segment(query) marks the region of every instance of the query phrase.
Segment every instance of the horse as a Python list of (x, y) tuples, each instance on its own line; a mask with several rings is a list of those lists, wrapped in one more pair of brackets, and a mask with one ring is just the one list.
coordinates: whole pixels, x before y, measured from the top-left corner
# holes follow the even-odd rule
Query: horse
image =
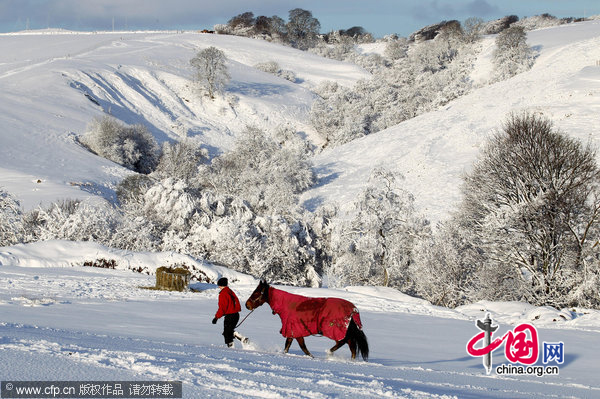
[(273, 314), (279, 315), (282, 325), (280, 332), (286, 339), (283, 353), (288, 353), (290, 346), (295, 338), (304, 353), (310, 357), (314, 357), (306, 347), (304, 337), (312, 335), (322, 335), (336, 341), (335, 345), (326, 352), (330, 355), (347, 343), (351, 352), (352, 359), (356, 359), (357, 351), (366, 362), (369, 352), (368, 341), (363, 331), (359, 313), (357, 309), (351, 302), (338, 298), (311, 298), (290, 293), (270, 286), (265, 280), (261, 280), (258, 286), (244, 304), (248, 310), (253, 310), (266, 303), (270, 304)]

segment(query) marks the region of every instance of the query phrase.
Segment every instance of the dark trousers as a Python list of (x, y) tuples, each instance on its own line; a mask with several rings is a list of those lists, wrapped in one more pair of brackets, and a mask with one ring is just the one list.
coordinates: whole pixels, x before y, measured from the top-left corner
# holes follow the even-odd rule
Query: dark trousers
[(239, 313), (231, 313), (233, 314), (228, 314), (224, 316), (224, 329), (223, 334), (226, 344), (232, 343), (234, 339), (234, 334), (235, 328), (239, 320)]

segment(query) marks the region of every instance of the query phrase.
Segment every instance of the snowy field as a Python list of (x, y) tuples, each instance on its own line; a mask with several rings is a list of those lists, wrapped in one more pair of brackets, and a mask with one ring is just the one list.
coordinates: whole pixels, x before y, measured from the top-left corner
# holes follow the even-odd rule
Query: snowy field
[[(0, 380), (183, 380), (184, 398), (220, 397), (327, 398), (331, 397), (482, 398), (600, 398), (599, 364), (600, 312), (581, 309), (534, 308), (523, 303), (479, 303), (452, 310), (436, 307), (390, 289), (351, 286), (343, 290), (280, 287), (302, 295), (343, 297), (358, 305), (371, 349), (369, 362), (351, 361), (346, 346), (330, 358), (324, 353), (334, 342), (320, 336), (306, 340), (316, 359), (306, 358), (295, 343), (285, 356), (279, 320), (266, 306), (253, 313), (239, 329), (252, 340), (247, 347), (223, 348), (221, 322), (215, 327), (210, 322), (217, 308), (217, 287), (206, 284), (195, 285), (201, 292), (170, 293), (140, 289), (154, 284), (154, 276), (131, 272), (127, 266), (150, 269), (182, 260), (198, 265), (213, 279), (224, 275), (235, 281), (231, 286), (244, 301), (258, 283), (253, 278), (174, 254), (129, 253), (91, 244), (52, 242), (0, 248)], [(0, 187), (17, 196), (26, 210), (63, 198), (113, 197), (116, 184), (130, 172), (81, 148), (75, 140), (93, 118), (107, 112), (128, 123), (145, 123), (160, 143), (188, 136), (200, 139), (214, 154), (227, 150), (247, 123), (268, 128), (290, 121), (301, 127), (308, 140), (320, 141), (306, 121), (314, 95), (309, 89), (328, 79), (349, 86), (369, 74), (355, 65), (325, 59), (279, 45), (237, 37), (170, 32), (73, 34), (66, 31), (0, 35)], [(314, 159), (321, 184), (302, 196), (308, 207), (334, 200), (351, 203), (374, 167), (384, 165), (405, 175), (406, 188), (415, 195), (417, 208), (434, 222), (444, 219), (460, 199), (460, 178), (476, 158), (483, 143), (512, 111), (531, 110), (547, 115), (564, 132), (598, 146), (600, 138), (597, 130), (600, 99), (600, 22), (594, 21), (531, 32), (528, 40), (538, 53), (534, 69), (505, 82), (480, 88), (443, 108), (357, 141), (322, 153)], [(540, 342), (564, 342), (564, 359), (558, 376), (487, 375), (480, 359), (467, 355), (466, 344), (479, 331), (474, 324), (488, 312), (499, 326), (498, 336), (525, 322), (537, 326)], [(214, 102), (194, 100), (189, 62), (198, 49), (213, 45), (225, 51), (232, 79), (225, 97)], [(271, 60), (297, 75), (295, 84), (254, 69), (257, 63)], [(83, 267), (84, 262), (102, 257), (119, 260), (120, 271)], [(485, 82), (491, 51), (484, 51), (477, 62), (476, 81)], [(494, 352), (493, 366), (508, 363), (501, 350)]]
[[(301, 295), (342, 297), (351, 301), (359, 308), (370, 347), (369, 362), (351, 361), (349, 350), (345, 346), (329, 358), (324, 351), (334, 343), (325, 337), (309, 337), (306, 344), (316, 358), (305, 357), (295, 342), (287, 355), (282, 353), (284, 340), (279, 333), (280, 321), (265, 304), (251, 315), (238, 330), (251, 339), (250, 344), (229, 349), (222, 342), (222, 320), (215, 326), (210, 323), (217, 306), (218, 288), (210, 284), (192, 284), (199, 292), (169, 293), (139, 288), (154, 285), (155, 277), (124, 270), (109, 270), (81, 266), (92, 254), (117, 259), (124, 269), (133, 265), (151, 268), (169, 262), (169, 254), (134, 253), (114, 250), (87, 243), (51, 242), (0, 248), (0, 375), (2, 380), (59, 380), (182, 381), (184, 398), (219, 397), (261, 397), (326, 398), (330, 397), (471, 398), (594, 398), (600, 395), (598, 372), (600, 320), (598, 311), (574, 312), (532, 307), (521, 303), (480, 303), (453, 310), (433, 306), (390, 289), (367, 287), (349, 287), (343, 290), (278, 287)], [(565, 357), (558, 376), (514, 376), (486, 375), (481, 359), (469, 356), (465, 348), (468, 340), (476, 334), (475, 320), (483, 318), (486, 311), (490, 312), (501, 334), (520, 323), (531, 322), (538, 328), (540, 340), (565, 343)], [(257, 284), (252, 278), (209, 265), (197, 264), (210, 276), (227, 275), (241, 300), (245, 301)], [(498, 350), (494, 355), (494, 366), (508, 362)], [(243, 308), (242, 317), (249, 313)]]

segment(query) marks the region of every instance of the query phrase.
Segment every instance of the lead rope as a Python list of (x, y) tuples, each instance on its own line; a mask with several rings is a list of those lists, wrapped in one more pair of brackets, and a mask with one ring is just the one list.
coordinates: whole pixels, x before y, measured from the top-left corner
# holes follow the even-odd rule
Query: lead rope
[(240, 326), (241, 326), (244, 321), (253, 313), (255, 309), (253, 309), (249, 314), (244, 317), (244, 319), (242, 319), (242, 321), (238, 324), (237, 325), (235, 328), (236, 329)]

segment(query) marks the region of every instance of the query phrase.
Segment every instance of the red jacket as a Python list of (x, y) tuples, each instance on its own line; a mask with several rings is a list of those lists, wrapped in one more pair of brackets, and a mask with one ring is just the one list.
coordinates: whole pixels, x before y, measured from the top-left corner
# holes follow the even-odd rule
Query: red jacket
[(220, 318), (224, 315), (236, 313), (240, 312), (241, 308), (239, 300), (235, 293), (228, 287), (224, 287), (219, 293), (218, 308), (215, 318)]

